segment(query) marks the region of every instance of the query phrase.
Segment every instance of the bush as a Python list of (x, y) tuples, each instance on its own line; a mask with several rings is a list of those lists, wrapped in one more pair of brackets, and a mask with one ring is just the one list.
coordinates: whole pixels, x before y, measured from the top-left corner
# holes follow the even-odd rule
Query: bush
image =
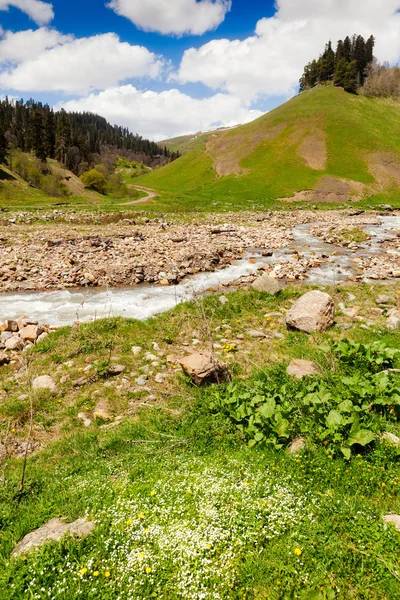
[(91, 169), (80, 176), (81, 181), (83, 182), (86, 188), (99, 192), (101, 194), (106, 194), (108, 187), (108, 182), (104, 174), (95, 169)]
[(394, 349), (388, 349), (380, 342), (366, 345), (343, 341), (332, 347), (339, 362), (338, 373), (322, 378), (308, 378), (300, 382), (287, 378), (283, 366), (273, 369), (265, 376), (261, 376), (247, 386), (240, 382), (234, 382), (214, 392), (210, 408), (228, 414), (251, 446), (261, 443), (271, 444), (279, 450), (295, 438), (307, 436), (317, 443), (322, 443), (332, 455), (339, 451), (346, 459), (350, 459), (352, 451), (368, 446), (383, 432), (388, 425), (397, 423), (400, 417), (400, 380), (385, 369), (393, 367), (400, 351)]
[(18, 151), (13, 154), (13, 171), (32, 186), (45, 192), (50, 196), (58, 197), (67, 195), (69, 193), (61, 182), (61, 177), (54, 174), (46, 163), (42, 162), (35, 157)]

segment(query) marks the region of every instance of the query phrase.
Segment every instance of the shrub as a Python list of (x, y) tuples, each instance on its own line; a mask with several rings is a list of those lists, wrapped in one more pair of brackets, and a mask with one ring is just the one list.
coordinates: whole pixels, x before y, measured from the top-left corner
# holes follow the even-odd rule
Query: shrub
[(102, 194), (106, 194), (108, 187), (108, 182), (105, 176), (101, 173), (95, 169), (91, 169), (80, 176), (81, 181), (83, 182), (86, 188), (96, 191)]

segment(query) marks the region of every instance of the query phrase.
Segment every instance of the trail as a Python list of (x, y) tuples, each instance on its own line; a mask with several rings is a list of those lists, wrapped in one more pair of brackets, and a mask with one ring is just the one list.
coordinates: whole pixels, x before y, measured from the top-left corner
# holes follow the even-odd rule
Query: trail
[(147, 196), (138, 200), (129, 201), (122, 204), (124, 206), (132, 205), (136, 205), (148, 202), (150, 200), (157, 197), (158, 193), (154, 190), (153, 189), (137, 185), (132, 184), (128, 184), (128, 186), (139, 191), (146, 192)]

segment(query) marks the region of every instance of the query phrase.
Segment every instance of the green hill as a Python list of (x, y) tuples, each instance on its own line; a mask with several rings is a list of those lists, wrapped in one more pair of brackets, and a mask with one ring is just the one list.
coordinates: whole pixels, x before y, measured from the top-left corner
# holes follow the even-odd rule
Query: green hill
[(166, 207), (199, 210), (209, 209), (215, 206), (234, 208), (265, 208), (275, 205), (284, 206), (283, 202), (320, 203), (335, 205), (362, 200), (372, 205), (384, 202), (399, 206), (400, 170), (400, 103), (378, 99), (372, 99), (345, 93), (342, 89), (329, 86), (305, 92), (269, 113), (249, 124), (198, 139), (196, 147), (178, 160), (150, 174), (138, 178), (137, 183), (162, 191), (161, 201)]

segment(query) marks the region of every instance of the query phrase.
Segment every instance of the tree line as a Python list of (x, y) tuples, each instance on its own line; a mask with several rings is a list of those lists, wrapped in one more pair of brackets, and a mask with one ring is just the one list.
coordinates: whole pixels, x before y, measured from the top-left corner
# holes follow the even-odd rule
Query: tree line
[(333, 82), (334, 85), (344, 88), (347, 92), (356, 93), (359, 88), (363, 86), (368, 73), (368, 69), (374, 60), (375, 37), (371, 36), (366, 40), (360, 35), (354, 35), (351, 39), (348, 35), (344, 40), (338, 40), (336, 50), (333, 49), (331, 40), (326, 44), (325, 51), (320, 56), (318, 60), (313, 60), (305, 67), (304, 72), (300, 80), (300, 92), (311, 88), (320, 83)]
[(103, 149), (118, 151), (124, 156), (151, 166), (168, 163), (181, 155), (131, 132), (128, 128), (112, 125), (104, 118), (98, 115), (86, 112), (80, 113), (74, 112), (68, 113), (63, 109), (55, 111), (47, 105), (32, 100), (26, 101), (11, 101), (7, 97), (0, 102), (0, 164), (6, 163), (10, 150), (13, 148), (32, 153), (44, 163), (47, 158), (56, 159), (67, 168), (78, 174), (89, 168), (92, 164), (99, 162)]

